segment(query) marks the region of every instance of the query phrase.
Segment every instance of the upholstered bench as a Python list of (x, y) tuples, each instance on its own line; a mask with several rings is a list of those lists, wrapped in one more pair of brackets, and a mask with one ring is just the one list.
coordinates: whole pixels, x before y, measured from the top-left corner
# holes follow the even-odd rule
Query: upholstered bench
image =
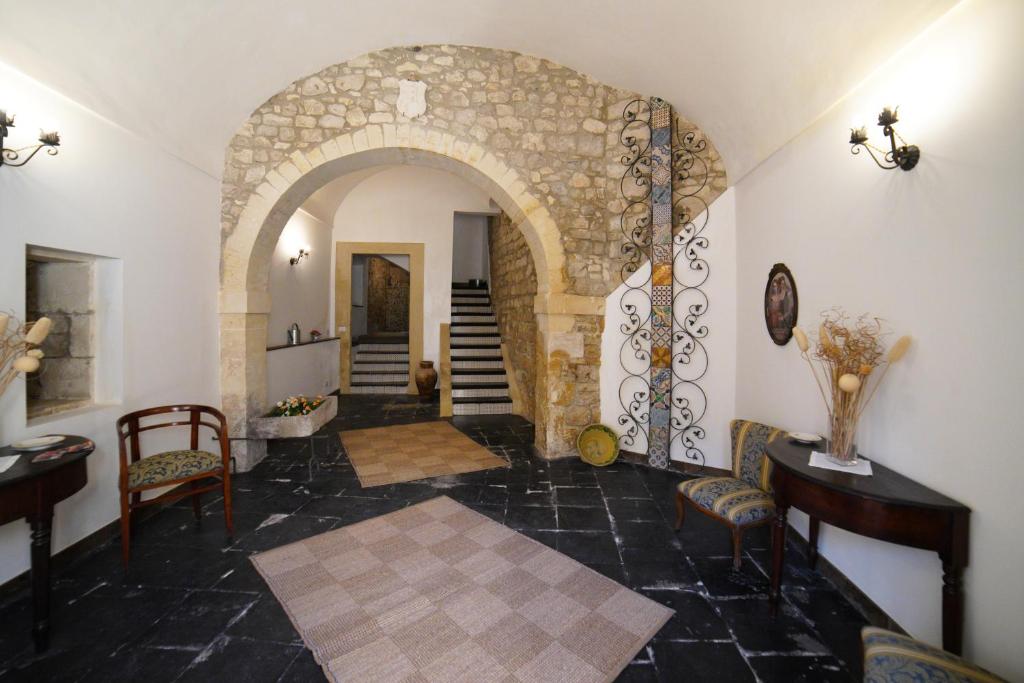
[(969, 663), (959, 657), (906, 636), (876, 627), (865, 627), (861, 632), (864, 655), (864, 683), (1006, 683), (1003, 679)]
[(733, 544), (733, 563), (735, 570), (740, 568), (742, 536), (746, 529), (768, 523), (772, 518), (775, 508), (769, 485), (770, 463), (765, 454), (765, 447), (782, 432), (778, 428), (751, 421), (737, 419), (730, 423), (732, 450), (732, 477), (705, 477), (688, 480), (679, 484), (676, 498), (677, 514), (676, 529), (680, 528), (684, 520), (687, 500), (697, 510), (726, 525), (731, 529)]

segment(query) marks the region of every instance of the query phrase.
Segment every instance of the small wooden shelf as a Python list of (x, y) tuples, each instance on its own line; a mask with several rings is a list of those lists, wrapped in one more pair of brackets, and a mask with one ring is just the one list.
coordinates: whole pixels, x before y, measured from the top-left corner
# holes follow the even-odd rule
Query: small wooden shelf
[(292, 348), (308, 345), (322, 343), (336, 340), (340, 338), (335, 336), (336, 337), (322, 337), (316, 340), (302, 341), (296, 344), (284, 344), (266, 347), (266, 351), (273, 351), (281, 349)]

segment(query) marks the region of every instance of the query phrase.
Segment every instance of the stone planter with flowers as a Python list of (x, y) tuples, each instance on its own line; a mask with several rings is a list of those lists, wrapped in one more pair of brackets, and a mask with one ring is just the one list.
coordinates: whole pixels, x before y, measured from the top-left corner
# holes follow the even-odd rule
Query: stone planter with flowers
[(268, 415), (250, 420), (250, 438), (272, 439), (309, 437), (337, 415), (337, 396), (330, 395), (325, 397), (308, 398), (303, 396), (289, 397), (279, 402)]

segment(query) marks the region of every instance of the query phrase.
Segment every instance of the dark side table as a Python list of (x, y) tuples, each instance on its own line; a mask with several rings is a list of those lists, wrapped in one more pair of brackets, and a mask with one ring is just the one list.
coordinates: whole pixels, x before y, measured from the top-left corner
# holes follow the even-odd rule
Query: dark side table
[[(49, 619), (51, 533), (55, 505), (83, 488), (87, 482), (86, 457), (94, 451), (91, 446), (45, 462), (32, 463), (32, 458), (38, 453), (17, 451), (5, 446), (0, 451), (0, 456), (18, 455), (20, 460), (0, 475), (0, 526), (24, 517), (31, 527), (31, 580), (33, 600), (33, 620), (32, 631), (36, 651), (43, 651), (48, 647)], [(56, 448), (63, 448), (89, 441), (82, 437), (70, 436)]]
[(767, 454), (774, 466), (771, 477), (776, 507), (772, 539), (772, 570), (770, 599), (777, 608), (783, 570), (788, 510), (792, 505), (810, 516), (809, 544), (812, 564), (816, 560), (818, 529), (822, 522), (862, 535), (898, 544), (938, 552), (943, 567), (942, 624), (944, 650), (960, 655), (962, 650), (964, 600), (962, 586), (963, 569), (968, 565), (969, 508), (872, 460), (872, 476), (863, 476), (808, 466), (812, 447), (795, 443), (783, 437), (768, 445)]

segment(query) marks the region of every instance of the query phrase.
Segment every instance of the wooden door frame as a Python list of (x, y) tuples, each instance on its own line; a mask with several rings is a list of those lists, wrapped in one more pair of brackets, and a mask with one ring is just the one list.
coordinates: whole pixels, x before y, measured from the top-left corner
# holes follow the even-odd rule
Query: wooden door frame
[(336, 329), (344, 327), (344, 332), (339, 332), (339, 381), (340, 393), (349, 394), (351, 389), (351, 377), (350, 360), (351, 356), (352, 260), (353, 255), (406, 255), (409, 259), (409, 361), (407, 394), (418, 394), (415, 382), (415, 371), (423, 357), (424, 311), (424, 243), (340, 242), (336, 244), (335, 287), (335, 321)]

